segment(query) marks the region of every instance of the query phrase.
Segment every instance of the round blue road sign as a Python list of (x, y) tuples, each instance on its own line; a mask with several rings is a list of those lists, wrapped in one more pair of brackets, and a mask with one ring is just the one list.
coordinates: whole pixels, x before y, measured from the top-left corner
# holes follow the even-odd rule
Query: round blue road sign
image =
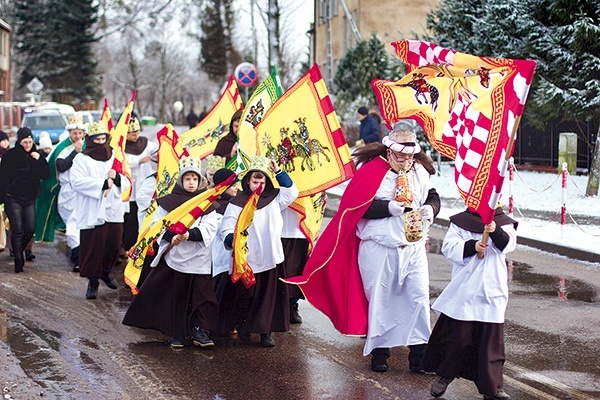
[(253, 86), (258, 80), (258, 72), (256, 67), (252, 63), (244, 62), (239, 64), (236, 68), (234, 72), (234, 76), (237, 82), (240, 86), (247, 87)]

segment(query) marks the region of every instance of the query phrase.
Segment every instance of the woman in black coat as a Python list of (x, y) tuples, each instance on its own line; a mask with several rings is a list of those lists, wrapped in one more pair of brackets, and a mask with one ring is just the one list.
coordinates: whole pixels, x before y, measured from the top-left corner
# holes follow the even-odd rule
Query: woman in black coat
[(5, 198), (5, 212), (7, 213), (11, 228), (11, 241), (13, 249), (16, 274), (23, 271), (25, 246), (33, 236), (35, 229), (35, 203), (40, 191), (40, 180), (49, 178), (49, 168), (45, 158), (40, 156), (36, 149), (30, 128), (23, 127), (18, 130), (15, 147), (4, 154), (0, 166), (0, 190)]

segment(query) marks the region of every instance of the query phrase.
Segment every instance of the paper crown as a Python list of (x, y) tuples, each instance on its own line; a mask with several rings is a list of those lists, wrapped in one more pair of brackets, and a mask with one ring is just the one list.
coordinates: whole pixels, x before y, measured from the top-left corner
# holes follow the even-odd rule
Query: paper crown
[(83, 115), (77, 112), (70, 115), (69, 115), (68, 119), (68, 123), (65, 129), (68, 130), (76, 129), (87, 130), (87, 124), (84, 123)]
[(89, 125), (87, 131), (88, 135), (91, 136), (102, 134), (108, 134), (108, 130), (107, 129), (101, 121), (95, 121)]
[(216, 155), (211, 155), (206, 158), (207, 163), (206, 168), (206, 169), (210, 169), (217, 170), (225, 167), (226, 163), (226, 161), (224, 157)]
[(273, 172), (270, 167), (271, 163), (271, 159), (267, 157), (263, 156), (254, 156), (251, 160), (247, 170), (239, 174), (243, 177), (248, 171), (255, 170), (259, 170), (267, 174), (267, 175), (273, 183), (275, 177)]
[(141, 130), (139, 119), (132, 117), (129, 122), (128, 127), (128, 133), (135, 132), (137, 132)]

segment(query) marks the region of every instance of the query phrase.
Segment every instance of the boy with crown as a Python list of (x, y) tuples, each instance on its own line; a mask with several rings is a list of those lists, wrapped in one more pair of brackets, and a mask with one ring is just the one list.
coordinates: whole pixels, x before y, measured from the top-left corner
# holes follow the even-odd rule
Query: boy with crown
[[(218, 302), (211, 283), (211, 255), (212, 243), (217, 231), (219, 218), (212, 204), (191, 226), (185, 234), (176, 234), (168, 230), (158, 240), (159, 248), (151, 264), (152, 268), (123, 319), (123, 324), (146, 329), (155, 329), (172, 337), (171, 348), (178, 349), (184, 347), (186, 337), (192, 336), (194, 345), (202, 347), (211, 347), (215, 344), (208, 334), (217, 327), (218, 309)], [(158, 221), (184, 203), (207, 189), (207, 183), (201, 172), (200, 160), (196, 158), (181, 158), (179, 165), (179, 175), (175, 186), (170, 194), (157, 199), (158, 207), (154, 220)]]
[[(251, 196), (258, 190), (259, 197), (251, 223), (247, 230), (247, 261), (254, 275), (255, 283), (247, 289), (240, 280), (235, 284), (237, 290), (236, 305), (238, 318), (237, 325), (240, 340), (247, 342), (251, 340), (250, 333), (260, 333), (262, 347), (273, 347), (275, 343), (271, 335), (272, 332), (283, 332), (289, 330), (289, 298), (287, 286), (282, 282), (284, 253), (281, 238), (283, 223), (282, 210), (286, 208), (297, 198), (299, 191), (287, 173), (279, 168), (275, 162), (265, 157), (255, 156), (251, 161), (249, 168), (245, 171), (241, 181), (242, 190), (230, 202), (224, 214), (219, 234), (227, 247), (232, 249), (234, 242), (234, 233), (243, 209)], [(275, 178), (280, 186), (277, 190), (273, 184)]]
[(126, 158), (131, 170), (131, 174), (133, 185), (130, 200), (129, 198), (128, 209), (124, 216), (123, 233), (123, 247), (126, 252), (136, 243), (139, 229), (139, 218), (138, 211), (141, 207), (137, 199), (138, 193), (143, 190), (142, 186), (146, 178), (156, 172), (157, 167), (155, 155), (158, 149), (158, 144), (151, 141), (145, 136), (140, 136), (141, 128), (139, 120), (132, 116), (129, 122), (125, 151)]
[(88, 278), (88, 288), (86, 294), (86, 299), (96, 299), (98, 292), (100, 279), (111, 289), (117, 289), (117, 281), (109, 275), (117, 259), (121, 243), (125, 205), (122, 200), (122, 191), (128, 189), (129, 181), (113, 169), (114, 154), (110, 144), (110, 136), (102, 122), (97, 121), (88, 126), (88, 134), (85, 139), (85, 148), (74, 157), (70, 171), (71, 184), (75, 194), (75, 202), (77, 206), (76, 226), (80, 231), (80, 249), (79, 254), (80, 276)]

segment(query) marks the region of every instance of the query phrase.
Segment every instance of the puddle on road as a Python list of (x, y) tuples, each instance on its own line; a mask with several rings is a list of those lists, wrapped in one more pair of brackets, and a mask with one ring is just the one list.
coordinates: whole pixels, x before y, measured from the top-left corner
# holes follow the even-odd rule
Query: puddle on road
[(532, 267), (525, 263), (508, 260), (507, 262), (509, 270), (509, 280), (521, 284), (526, 285), (526, 291), (512, 290), (512, 293), (520, 293), (535, 294), (550, 297), (555, 297), (561, 300), (581, 301), (588, 303), (594, 303), (600, 301), (600, 296), (596, 288), (581, 280), (570, 278), (564, 276), (548, 275), (532, 272)]

